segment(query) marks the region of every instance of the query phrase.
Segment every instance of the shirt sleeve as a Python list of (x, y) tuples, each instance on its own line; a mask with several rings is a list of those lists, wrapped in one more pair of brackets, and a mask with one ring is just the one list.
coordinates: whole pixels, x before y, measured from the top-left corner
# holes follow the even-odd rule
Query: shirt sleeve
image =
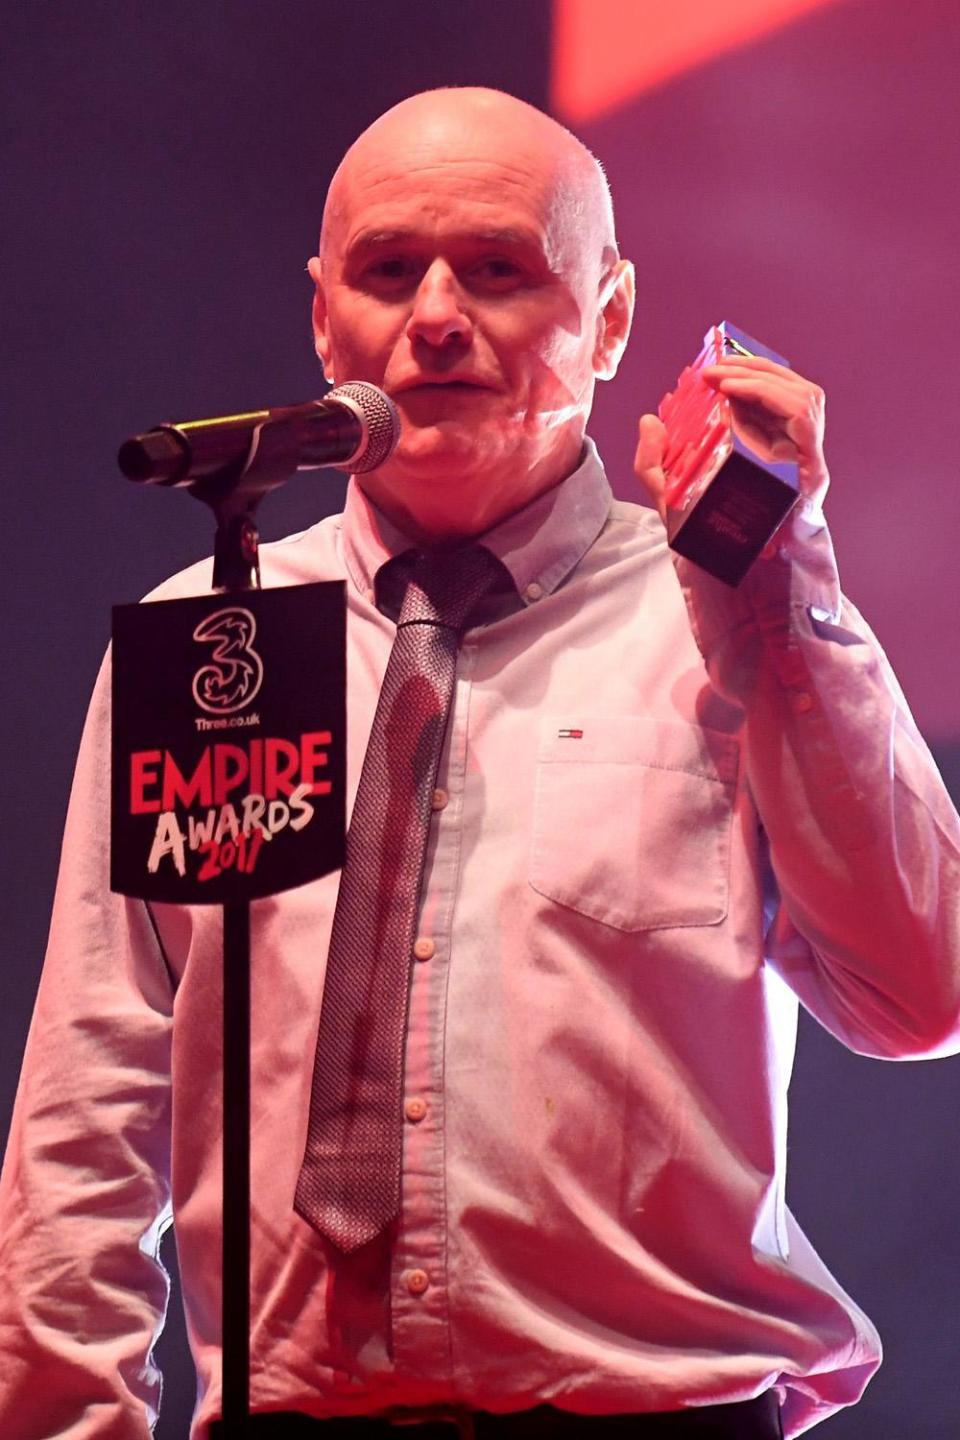
[(173, 988), (146, 906), (109, 893), (110, 666), (104, 662), (87, 719), (68, 813), (49, 943), (26, 1050), (0, 1186), (0, 1435), (30, 1440), (146, 1440), (157, 1417), (161, 1377), (149, 1354), (165, 1314), (170, 1284), (157, 1256), (160, 1238), (170, 1216), (169, 1157), (170, 1040)]
[(757, 562), (736, 591), (676, 556), (675, 563), (695, 636), (715, 687), (744, 708), (747, 778), (765, 835), (772, 883), (765, 954), (811, 1013), (852, 1050), (875, 1057), (903, 1058), (955, 1053), (960, 1047), (960, 821), (880, 645), (852, 604), (842, 596), (828, 531), (797, 516), (785, 525), (777, 555)]

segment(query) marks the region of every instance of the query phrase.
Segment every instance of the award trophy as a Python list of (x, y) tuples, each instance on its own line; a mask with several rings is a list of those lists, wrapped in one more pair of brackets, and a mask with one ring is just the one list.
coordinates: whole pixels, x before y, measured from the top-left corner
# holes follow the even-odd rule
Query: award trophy
[(762, 356), (785, 365), (785, 359), (725, 321), (709, 329), (697, 359), (681, 373), (676, 388), (663, 397), (658, 412), (668, 432), (663, 466), (666, 478), (666, 520), (669, 546), (730, 586), (737, 586), (799, 497), (796, 462), (775, 462), (760, 456), (736, 431), (731, 402), (704, 381), (701, 370), (728, 355)]

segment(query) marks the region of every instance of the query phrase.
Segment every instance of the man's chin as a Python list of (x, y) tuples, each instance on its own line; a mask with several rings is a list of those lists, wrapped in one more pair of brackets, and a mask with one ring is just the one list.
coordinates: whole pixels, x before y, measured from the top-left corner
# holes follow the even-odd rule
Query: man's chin
[(381, 469), (382, 474), (390, 473), (407, 482), (429, 482), (454, 479), (489, 468), (496, 462), (500, 447), (483, 442), (475, 429), (438, 423), (428, 427), (405, 428), (397, 449)]

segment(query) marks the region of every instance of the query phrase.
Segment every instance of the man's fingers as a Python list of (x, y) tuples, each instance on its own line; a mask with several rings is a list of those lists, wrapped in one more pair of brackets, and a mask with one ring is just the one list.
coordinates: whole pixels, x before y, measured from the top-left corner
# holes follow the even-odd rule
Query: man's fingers
[(729, 355), (710, 365), (704, 366), (702, 372), (705, 376), (719, 373), (738, 368), (755, 372), (762, 371), (789, 379), (805, 385), (809, 383), (805, 378), (785, 365), (760, 356), (751, 356)]
[(807, 408), (814, 403), (814, 397), (803, 390), (758, 377), (735, 374), (721, 377), (716, 387), (724, 396), (755, 403), (783, 418), (795, 416), (800, 408)]
[(656, 415), (646, 414), (640, 418), (638, 430), (639, 438), (636, 456), (636, 465), (646, 470), (661, 468), (666, 446), (667, 433), (665, 425)]
[(640, 418), (638, 429), (638, 442), (634, 463), (635, 472), (650, 499), (663, 517), (665, 510), (665, 475), (662, 467), (666, 444), (667, 433), (662, 421), (656, 415), (646, 414)]

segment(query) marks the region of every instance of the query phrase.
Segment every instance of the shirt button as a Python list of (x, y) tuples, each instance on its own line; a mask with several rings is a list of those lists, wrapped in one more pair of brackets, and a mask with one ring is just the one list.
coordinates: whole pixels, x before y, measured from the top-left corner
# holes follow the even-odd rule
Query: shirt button
[(449, 797), (448, 792), (444, 789), (440, 787), (434, 789), (431, 801), (431, 807), (433, 811), (440, 811), (444, 809), (448, 803)]
[(419, 936), (415, 941), (413, 947), (413, 954), (416, 959), (422, 961), (430, 960), (435, 955), (435, 943), (429, 937), (423, 936)]
[(413, 1123), (418, 1123), (425, 1118), (427, 1111), (427, 1102), (421, 1097), (411, 1097), (405, 1103), (404, 1107), (406, 1118)]
[(809, 692), (803, 691), (799, 691), (794, 694), (791, 701), (793, 710), (798, 713), (804, 713), (810, 711), (814, 706), (815, 702), (813, 697)]
[(408, 1272), (406, 1278), (406, 1285), (409, 1292), (414, 1295), (421, 1295), (426, 1291), (429, 1286), (429, 1278), (426, 1272), (422, 1269), (417, 1268)]
[(524, 596), (528, 601), (535, 601), (542, 597), (543, 593), (543, 587), (536, 581), (530, 583), (525, 587)]

